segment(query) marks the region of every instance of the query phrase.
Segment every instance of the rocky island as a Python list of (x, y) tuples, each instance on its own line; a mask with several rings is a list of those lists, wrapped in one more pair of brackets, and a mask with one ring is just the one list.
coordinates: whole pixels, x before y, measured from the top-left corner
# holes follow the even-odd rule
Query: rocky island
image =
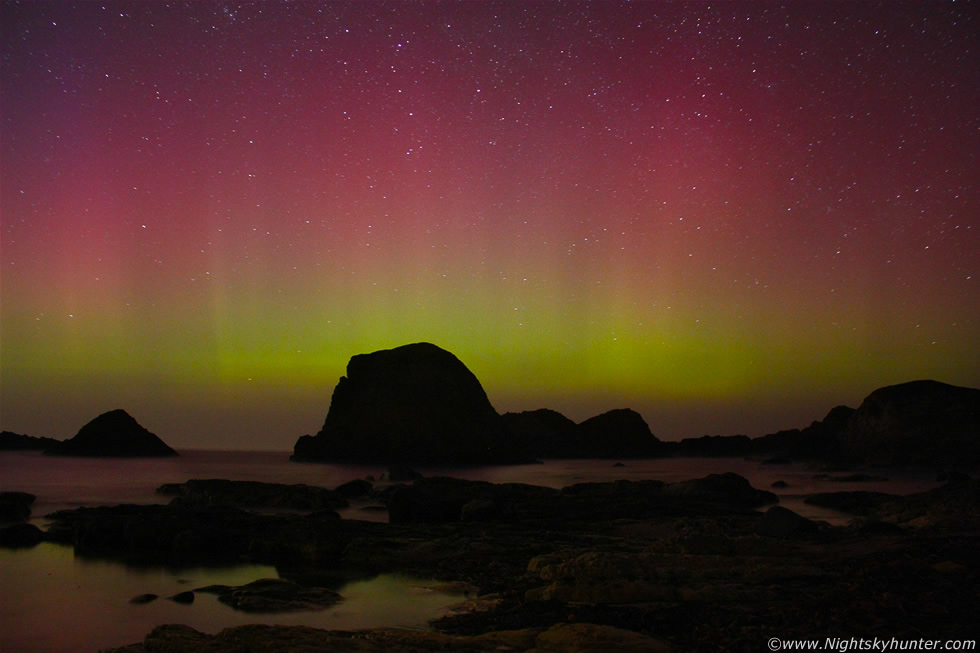
[(57, 443), (44, 450), (45, 455), (64, 456), (118, 457), (155, 457), (178, 456), (177, 452), (164, 443), (160, 438), (143, 427), (124, 410), (118, 409), (100, 415), (83, 426), (74, 437)]
[(295, 443), (293, 461), (453, 464), (511, 464), (531, 461), (491, 404), (480, 383), (470, 370), (453, 354), (429, 343), (418, 343), (354, 356), (348, 362), (346, 376), (341, 377), (335, 388), (323, 427), (316, 436), (303, 436)]

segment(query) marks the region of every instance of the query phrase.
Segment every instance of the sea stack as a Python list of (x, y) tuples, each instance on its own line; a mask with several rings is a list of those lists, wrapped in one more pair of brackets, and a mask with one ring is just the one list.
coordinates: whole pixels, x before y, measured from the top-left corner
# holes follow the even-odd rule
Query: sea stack
[(124, 410), (118, 409), (100, 415), (82, 427), (74, 437), (56, 444), (45, 450), (44, 454), (64, 456), (116, 457), (155, 457), (178, 456), (177, 452), (167, 445), (158, 437), (144, 428)]
[(529, 461), (517, 447), (517, 441), (490, 403), (478, 379), (455, 355), (430, 343), (416, 343), (391, 349), (353, 356), (348, 363), (346, 376), (341, 377), (334, 391), (324, 425), (316, 436), (303, 436), (295, 443), (293, 461), (440, 464), (509, 464)]

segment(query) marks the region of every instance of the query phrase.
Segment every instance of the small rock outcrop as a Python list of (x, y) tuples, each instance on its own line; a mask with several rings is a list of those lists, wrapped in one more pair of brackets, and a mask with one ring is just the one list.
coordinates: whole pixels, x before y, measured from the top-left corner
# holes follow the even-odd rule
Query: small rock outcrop
[(547, 409), (504, 414), (504, 421), (531, 455), (541, 458), (595, 458), (599, 459), (646, 458), (668, 455), (669, 448), (653, 435), (648, 425), (640, 414), (627, 408), (608, 411), (577, 424), (560, 413)]
[(84, 426), (74, 437), (51, 446), (43, 452), (48, 455), (71, 456), (114, 457), (157, 457), (178, 456), (177, 452), (164, 443), (161, 439), (143, 427), (124, 410), (118, 409), (100, 415)]
[(217, 594), (218, 600), (239, 611), (261, 613), (278, 613), (317, 610), (322, 610), (343, 600), (339, 594), (326, 588), (303, 586), (287, 580), (268, 578), (254, 581), (245, 585), (237, 586), (213, 585), (197, 589), (193, 591)]
[(268, 508), (307, 511), (330, 510), (347, 507), (347, 500), (339, 494), (324, 488), (302, 484), (290, 485), (252, 481), (235, 481), (223, 479), (194, 479), (181, 483), (173, 483), (165, 484), (157, 488), (156, 493), (175, 497), (171, 502), (183, 506), (229, 506), (243, 508)]
[(3, 430), (0, 434), (0, 450), (14, 451), (19, 450), (23, 451), (30, 450), (44, 450), (59, 443), (59, 441), (51, 438), (30, 436)]
[(295, 443), (293, 459), (299, 461), (440, 464), (509, 464), (529, 461), (519, 449), (516, 439), (505, 426), (474, 374), (453, 354), (429, 343), (417, 343), (352, 357), (348, 363), (346, 376), (341, 377), (334, 391), (324, 426), (316, 436), (303, 436)]
[(5, 491), (0, 493), (0, 523), (5, 522), (22, 522), (28, 520), (31, 514), (31, 506), (36, 499), (35, 495), (29, 493), (17, 491)]
[(505, 423), (520, 440), (530, 454), (536, 457), (547, 458), (562, 457), (570, 451), (576, 439), (577, 427), (574, 421), (556, 411), (549, 409), (539, 409), (517, 413), (504, 413), (503, 418)]

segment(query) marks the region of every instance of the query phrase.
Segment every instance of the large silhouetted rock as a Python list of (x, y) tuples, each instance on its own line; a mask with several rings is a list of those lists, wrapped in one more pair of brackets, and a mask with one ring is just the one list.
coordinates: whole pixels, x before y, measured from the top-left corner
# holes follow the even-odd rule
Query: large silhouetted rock
[(548, 458), (565, 457), (570, 447), (576, 441), (577, 425), (573, 421), (557, 411), (545, 409), (514, 413), (506, 413), (502, 416), (505, 423), (520, 440), (528, 452), (535, 457)]
[(530, 454), (542, 458), (642, 458), (669, 454), (668, 448), (652, 434), (642, 416), (630, 409), (615, 409), (576, 424), (560, 413), (547, 409), (538, 410), (504, 414), (504, 420), (507, 425), (518, 437)]
[(639, 458), (663, 455), (662, 443), (652, 434), (649, 427), (641, 415), (630, 409), (623, 408), (609, 411), (586, 420), (578, 425), (577, 437), (580, 456), (602, 458)]
[(351, 357), (346, 374), (337, 384), (323, 428), (315, 437), (303, 436), (295, 443), (293, 460), (306, 461), (407, 462), (434, 464), (484, 464), (525, 462), (527, 458), (518, 448), (517, 440), (504, 425), (476, 377), (452, 354), (432, 344), (418, 343)]
[(928, 380), (922, 380), (881, 388), (872, 392), (850, 418), (839, 436), (844, 459), (877, 464), (905, 464), (976, 465), (980, 460), (980, 390), (955, 386)]
[(108, 457), (154, 457), (177, 456), (177, 452), (164, 443), (161, 439), (141, 426), (136, 420), (123, 410), (118, 409), (100, 415), (84, 426), (73, 438), (60, 442), (44, 451), (49, 455)]
[(955, 386), (929, 380), (921, 380), (880, 388), (871, 393), (857, 409), (839, 406), (830, 411), (826, 417), (801, 430), (784, 431), (754, 439), (750, 450), (756, 455), (799, 460), (822, 460), (837, 464), (922, 465), (945, 467), (973, 468), (980, 464), (980, 390)]

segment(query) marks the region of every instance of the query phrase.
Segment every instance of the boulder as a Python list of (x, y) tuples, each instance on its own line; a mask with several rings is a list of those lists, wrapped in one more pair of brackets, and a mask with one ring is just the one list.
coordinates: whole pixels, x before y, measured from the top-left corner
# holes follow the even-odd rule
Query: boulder
[(195, 595), (193, 591), (183, 591), (169, 597), (167, 599), (176, 603), (188, 605), (194, 603)]
[(703, 478), (679, 482), (668, 485), (663, 491), (666, 496), (729, 507), (733, 509), (749, 509), (778, 502), (776, 494), (752, 487), (748, 480), (737, 474), (730, 472), (721, 474), (711, 474)]
[(350, 499), (364, 497), (370, 494), (373, 489), (373, 484), (369, 481), (362, 479), (355, 479), (337, 487), (333, 490), (337, 495), (346, 499)]
[(338, 493), (324, 488), (299, 484), (291, 485), (250, 481), (234, 481), (223, 479), (193, 479), (182, 483), (165, 484), (157, 488), (158, 493), (176, 497), (171, 501), (186, 506), (232, 506), (246, 508), (275, 508), (308, 511), (330, 510), (347, 507), (347, 500)]
[(775, 538), (791, 538), (812, 535), (818, 532), (818, 527), (816, 523), (786, 508), (777, 505), (769, 508), (757, 525), (756, 532), (760, 535)]
[(160, 597), (156, 594), (150, 593), (145, 593), (135, 596), (130, 599), (129, 603), (136, 605), (141, 605), (149, 603)]
[(215, 585), (199, 588), (193, 591), (217, 594), (218, 600), (237, 610), (254, 613), (276, 613), (321, 610), (334, 605), (343, 599), (340, 594), (325, 588), (304, 586), (287, 580), (267, 578), (254, 581), (242, 586)]
[(0, 528), (0, 548), (28, 548), (38, 545), (44, 538), (44, 534), (37, 526), (27, 523), (20, 523)]
[(324, 426), (316, 436), (303, 436), (296, 442), (292, 459), (297, 461), (450, 464), (512, 464), (530, 460), (519, 449), (517, 441), (490, 403), (484, 390), (472, 372), (453, 354), (429, 343), (417, 343), (352, 357), (348, 363), (346, 376), (341, 377), (334, 391)]
[(33, 495), (25, 492), (13, 491), (0, 492), (0, 522), (20, 522), (25, 521), (30, 517), (31, 511), (30, 507), (37, 498)]
[(44, 451), (46, 455), (109, 457), (155, 457), (178, 456), (177, 452), (164, 443), (161, 439), (141, 426), (136, 420), (123, 410), (117, 409), (98, 416), (87, 424), (72, 438), (55, 444)]

